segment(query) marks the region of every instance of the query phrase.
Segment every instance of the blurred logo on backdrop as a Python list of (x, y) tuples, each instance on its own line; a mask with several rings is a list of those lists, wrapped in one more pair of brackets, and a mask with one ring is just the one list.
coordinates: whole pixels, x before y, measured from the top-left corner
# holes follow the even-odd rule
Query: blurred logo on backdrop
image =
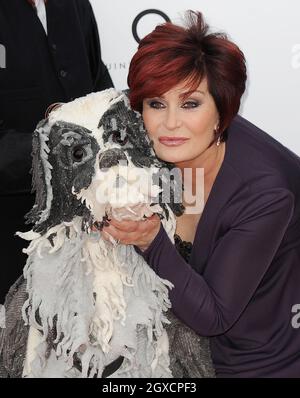
[[(138, 13), (135, 17), (133, 15), (131, 29), (134, 42), (138, 43), (159, 24), (171, 21), (168, 15), (164, 12), (160, 10), (156, 9), (147, 9)], [(115, 86), (122, 89), (126, 88), (127, 73), (129, 68), (130, 60), (126, 60), (114, 60), (111, 62), (106, 62), (106, 65), (111, 75), (114, 82)], [(128, 52), (128, 56), (130, 59), (136, 49), (136, 43), (131, 52), (131, 44), (129, 44)]]
[[(135, 40), (139, 43), (142, 37), (144, 37), (148, 33), (153, 30), (156, 25), (163, 22), (170, 22), (170, 18), (163, 11), (155, 9), (148, 9), (141, 12), (137, 15), (133, 21), (132, 26), (132, 33)], [(142, 31), (143, 35), (139, 35), (140, 31)], [(140, 27), (141, 23), (145, 26)], [(144, 32), (146, 28), (146, 33)], [(150, 25), (150, 30), (149, 28)]]
[(2, 67), (2, 69), (6, 68), (6, 50), (4, 45), (2, 44), (0, 44), (0, 70)]

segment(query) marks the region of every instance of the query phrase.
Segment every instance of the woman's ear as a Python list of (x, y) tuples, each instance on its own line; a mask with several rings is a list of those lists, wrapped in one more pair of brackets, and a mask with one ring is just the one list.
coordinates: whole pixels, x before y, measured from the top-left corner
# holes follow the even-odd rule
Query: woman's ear
[(218, 133), (219, 131), (220, 125), (220, 121), (218, 118), (217, 120), (214, 127), (214, 132)]

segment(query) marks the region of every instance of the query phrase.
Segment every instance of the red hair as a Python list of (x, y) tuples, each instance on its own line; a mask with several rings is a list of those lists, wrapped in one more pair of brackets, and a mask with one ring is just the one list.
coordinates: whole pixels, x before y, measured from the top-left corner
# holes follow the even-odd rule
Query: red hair
[(142, 99), (162, 95), (182, 81), (187, 80), (187, 87), (196, 90), (203, 78), (207, 78), (208, 89), (214, 100), (220, 117), (219, 130), (221, 134), (228, 126), (239, 110), (241, 97), (245, 90), (247, 76), (244, 56), (240, 49), (223, 34), (219, 33), (208, 33), (209, 28), (200, 12), (188, 11), (188, 24), (187, 29), (169, 22), (158, 26), (140, 42), (138, 49), (131, 61), (129, 69), (128, 84), (130, 91), (129, 96), (132, 108), (142, 113)]

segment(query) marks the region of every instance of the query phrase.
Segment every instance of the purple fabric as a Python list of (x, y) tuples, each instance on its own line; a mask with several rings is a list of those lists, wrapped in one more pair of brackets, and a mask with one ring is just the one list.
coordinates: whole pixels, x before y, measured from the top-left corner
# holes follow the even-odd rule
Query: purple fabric
[(171, 281), (175, 287), (170, 293), (174, 313), (183, 321), (201, 335), (211, 337), (212, 356), (218, 377), (300, 377), (300, 330), (291, 326), (293, 304), (300, 304), (300, 158), (284, 147), (274, 139), (238, 115), (229, 128), (225, 158), (214, 184), (197, 228), (189, 265), (179, 254), (162, 227), (149, 248), (141, 254), (158, 275)]

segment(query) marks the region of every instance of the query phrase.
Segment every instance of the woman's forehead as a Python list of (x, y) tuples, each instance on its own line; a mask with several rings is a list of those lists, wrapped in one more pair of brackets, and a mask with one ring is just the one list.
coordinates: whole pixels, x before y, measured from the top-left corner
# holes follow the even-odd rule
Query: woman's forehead
[(171, 96), (181, 97), (185, 97), (194, 94), (206, 95), (208, 91), (207, 79), (203, 78), (200, 83), (201, 84), (195, 85), (196, 84), (191, 84), (190, 81), (183, 81), (174, 86), (164, 93), (160, 95), (158, 95), (159, 97), (164, 98)]

